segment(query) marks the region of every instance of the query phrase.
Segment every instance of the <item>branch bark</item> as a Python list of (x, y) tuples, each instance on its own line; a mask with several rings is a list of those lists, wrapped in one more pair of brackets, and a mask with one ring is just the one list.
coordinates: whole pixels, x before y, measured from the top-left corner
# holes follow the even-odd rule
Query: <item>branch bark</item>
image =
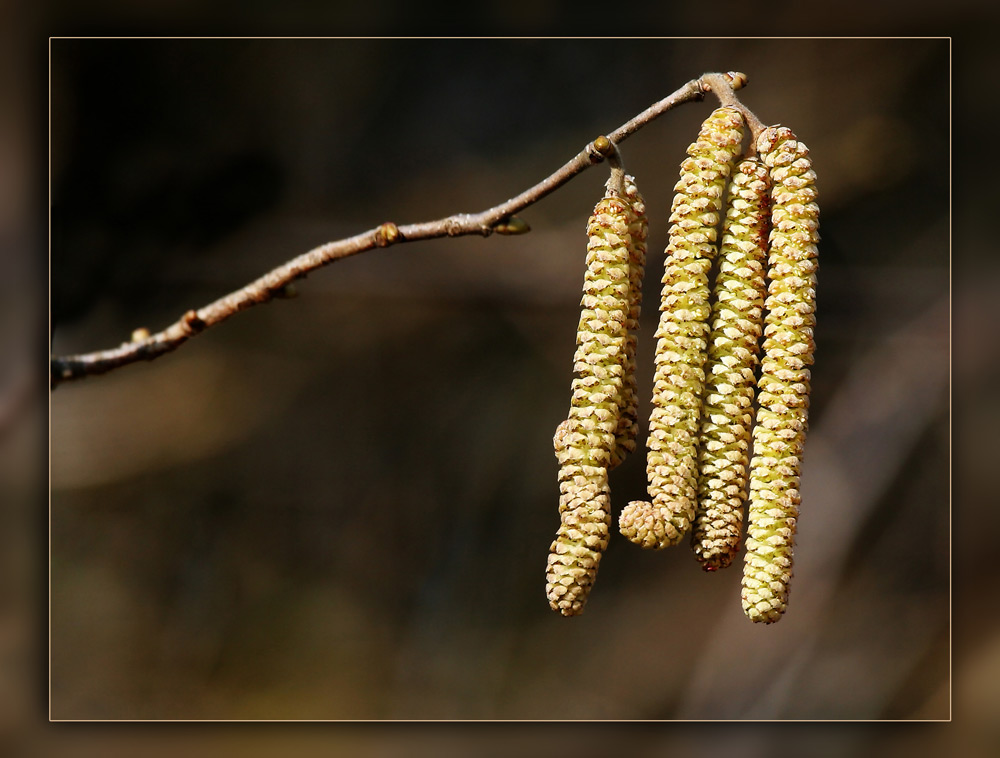
[[(104, 373), (143, 360), (152, 360), (174, 350), (194, 336), (250, 307), (288, 294), (295, 280), (337, 260), (373, 249), (399, 243), (447, 236), (451, 237), (475, 234), (488, 236), (494, 232), (509, 234), (529, 231), (527, 226), (513, 215), (534, 204), (586, 169), (604, 160), (610, 151), (598, 149), (593, 141), (556, 171), (519, 195), (479, 213), (452, 215), (438, 220), (398, 226), (390, 222), (351, 237), (327, 243), (295, 257), (246, 285), (199, 309), (187, 311), (181, 318), (161, 331), (151, 335), (142, 330), (135, 332), (132, 340), (114, 348), (83, 354), (51, 357), (51, 388), (67, 381)], [(713, 92), (723, 104), (735, 106), (752, 116), (733, 93), (746, 83), (746, 77), (737, 71), (724, 74), (706, 74), (689, 82), (604, 136), (613, 147), (667, 111), (685, 102), (702, 99), (707, 92)]]

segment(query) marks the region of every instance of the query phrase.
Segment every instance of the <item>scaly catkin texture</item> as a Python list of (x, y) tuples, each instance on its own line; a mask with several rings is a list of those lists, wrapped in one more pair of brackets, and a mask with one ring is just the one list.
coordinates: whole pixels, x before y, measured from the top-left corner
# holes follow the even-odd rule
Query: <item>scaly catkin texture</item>
[(786, 609), (792, 569), (793, 539), (800, 500), (800, 468), (807, 424), (811, 365), (814, 352), (815, 294), (819, 216), (815, 179), (807, 149), (786, 127), (768, 127), (757, 139), (757, 149), (770, 171), (772, 186), (772, 226), (768, 266), (769, 289), (767, 299), (757, 421), (753, 431), (754, 454), (751, 463), (747, 546), (742, 587), (743, 610), (752, 621), (770, 623), (778, 620)]
[(599, 202), (588, 224), (587, 268), (577, 340), (570, 416), (558, 426), (553, 442), (559, 466), (561, 523), (548, 555), (546, 593), (552, 608), (567, 616), (581, 613), (595, 579), (601, 556), (608, 543), (611, 517), (607, 472), (615, 446), (621, 414), (626, 345), (626, 325), (630, 309), (630, 226), (637, 221), (630, 201), (609, 195)]
[(622, 410), (616, 435), (616, 443), (609, 468), (613, 468), (622, 463), (627, 455), (635, 450), (638, 433), (637, 389), (635, 360), (646, 255), (646, 242), (648, 226), (644, 201), (632, 176), (625, 176), (625, 199), (630, 203), (635, 218), (629, 226), (630, 249), (629, 279), (630, 283), (628, 316), (626, 320), (627, 331), (624, 362), (625, 372), (622, 391)]
[(633, 501), (624, 508), (618, 521), (621, 533), (644, 548), (661, 548), (678, 543), (690, 527), (695, 514), (697, 487), (697, 447), (708, 332), (709, 305), (708, 275), (716, 250), (716, 233), (724, 188), (741, 148), (744, 119), (737, 109), (726, 107), (715, 110), (702, 126), (697, 141), (688, 147), (688, 157), (682, 164), (672, 209), (657, 336), (656, 361), (647, 460), (648, 492), (652, 502)]
[(749, 446), (753, 416), (752, 408), (765, 293), (764, 266), (767, 252), (770, 210), (768, 170), (759, 160), (749, 158), (736, 165), (727, 195), (727, 211), (720, 251), (720, 268), (714, 287), (715, 296), (706, 368), (706, 380), (699, 447), (699, 473), (698, 506), (692, 533), (692, 547), (703, 568), (709, 571), (728, 567), (739, 548), (746, 486)]

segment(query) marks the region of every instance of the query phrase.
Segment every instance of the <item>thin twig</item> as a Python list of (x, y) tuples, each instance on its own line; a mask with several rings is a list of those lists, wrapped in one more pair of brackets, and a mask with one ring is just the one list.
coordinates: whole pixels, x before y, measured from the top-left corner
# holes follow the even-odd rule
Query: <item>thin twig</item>
[[(583, 171), (605, 159), (591, 141), (582, 151), (556, 171), (530, 188), (505, 202), (479, 213), (454, 215), (434, 221), (398, 226), (390, 222), (357, 235), (322, 245), (283, 264), (243, 287), (197, 310), (189, 310), (177, 321), (158, 333), (150, 335), (138, 329), (132, 340), (115, 348), (84, 354), (52, 357), (51, 362), (51, 387), (62, 382), (103, 373), (142, 360), (152, 360), (175, 349), (195, 335), (249, 307), (285, 295), (294, 281), (331, 262), (375, 248), (402, 242), (476, 234), (487, 236), (495, 231), (508, 234), (529, 231), (527, 226), (513, 215), (537, 202)], [(741, 87), (747, 81), (741, 73), (707, 74), (686, 84), (605, 136), (616, 145), (665, 112), (682, 103), (702, 98), (710, 90), (726, 104), (737, 101), (732, 89)]]

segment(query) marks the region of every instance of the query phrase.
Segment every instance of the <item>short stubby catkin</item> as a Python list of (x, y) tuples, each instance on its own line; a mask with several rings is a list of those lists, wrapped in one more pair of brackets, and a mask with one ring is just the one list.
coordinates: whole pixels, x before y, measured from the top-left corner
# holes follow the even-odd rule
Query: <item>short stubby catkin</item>
[(616, 435), (616, 443), (609, 468), (613, 468), (622, 463), (627, 455), (635, 450), (638, 433), (638, 402), (635, 360), (646, 255), (646, 242), (648, 227), (645, 204), (632, 176), (626, 175), (624, 184), (625, 198), (630, 204), (635, 217), (630, 225), (629, 310), (626, 322), (627, 333), (626, 338), (624, 364), (625, 371), (622, 392), (622, 410)]
[(697, 493), (697, 448), (710, 312), (708, 276), (716, 250), (716, 227), (719, 221), (724, 188), (741, 149), (744, 120), (738, 109), (726, 107), (715, 110), (702, 126), (697, 141), (688, 147), (688, 157), (682, 164), (673, 202), (658, 326), (652, 408), (649, 426), (647, 464), (648, 491), (652, 502), (633, 501), (624, 508), (618, 521), (621, 533), (644, 548), (660, 548), (679, 543), (694, 519)]
[(765, 325), (758, 398), (759, 408), (753, 435), (754, 452), (750, 467), (750, 500), (742, 596), (743, 610), (752, 621), (770, 623), (778, 620), (786, 609), (792, 570), (793, 541), (800, 500), (800, 472), (809, 405), (810, 371), (814, 353), (815, 297), (819, 212), (815, 179), (807, 149), (786, 127), (769, 127), (758, 136), (757, 149), (770, 171), (772, 207)]
[(574, 376), (569, 417), (558, 426), (553, 442), (560, 469), (560, 526), (548, 556), (546, 593), (551, 607), (566, 616), (581, 614), (596, 575), (601, 556), (608, 543), (611, 519), (607, 472), (616, 444), (616, 436), (622, 411), (627, 323), (630, 310), (630, 268), (631, 254), (630, 227), (637, 221), (630, 201), (609, 195), (599, 202), (588, 224), (587, 268), (574, 364)]
[(703, 568), (709, 571), (729, 567), (739, 548), (746, 491), (748, 457), (753, 415), (752, 409), (766, 290), (764, 275), (770, 217), (768, 168), (754, 158), (737, 163), (727, 195), (727, 211), (719, 254), (720, 264), (714, 287), (715, 298), (709, 342), (699, 448), (699, 472), (698, 505), (692, 533), (692, 547)]

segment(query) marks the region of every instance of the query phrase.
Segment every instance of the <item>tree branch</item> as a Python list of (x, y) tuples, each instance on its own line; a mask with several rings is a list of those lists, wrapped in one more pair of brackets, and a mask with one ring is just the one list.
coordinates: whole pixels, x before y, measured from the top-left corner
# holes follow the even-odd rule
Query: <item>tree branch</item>
[(319, 246), (279, 266), (243, 287), (199, 309), (187, 311), (179, 320), (152, 336), (144, 330), (136, 330), (131, 340), (115, 348), (84, 354), (52, 357), (51, 362), (51, 384), (53, 388), (62, 382), (99, 374), (142, 360), (151, 360), (174, 350), (195, 335), (254, 305), (291, 294), (294, 281), (334, 261), (376, 248), (398, 243), (448, 236), (452, 237), (474, 234), (488, 236), (492, 233), (515, 234), (529, 231), (527, 225), (513, 215), (534, 204), (591, 166), (614, 154), (614, 147), (665, 112), (682, 103), (702, 98), (710, 90), (726, 105), (734, 105), (752, 117), (732, 93), (746, 84), (746, 77), (737, 71), (724, 74), (707, 74), (686, 84), (606, 135), (598, 138), (560, 168), (537, 184), (505, 202), (479, 213), (453, 215), (439, 220), (399, 226), (389, 222), (360, 234)]

